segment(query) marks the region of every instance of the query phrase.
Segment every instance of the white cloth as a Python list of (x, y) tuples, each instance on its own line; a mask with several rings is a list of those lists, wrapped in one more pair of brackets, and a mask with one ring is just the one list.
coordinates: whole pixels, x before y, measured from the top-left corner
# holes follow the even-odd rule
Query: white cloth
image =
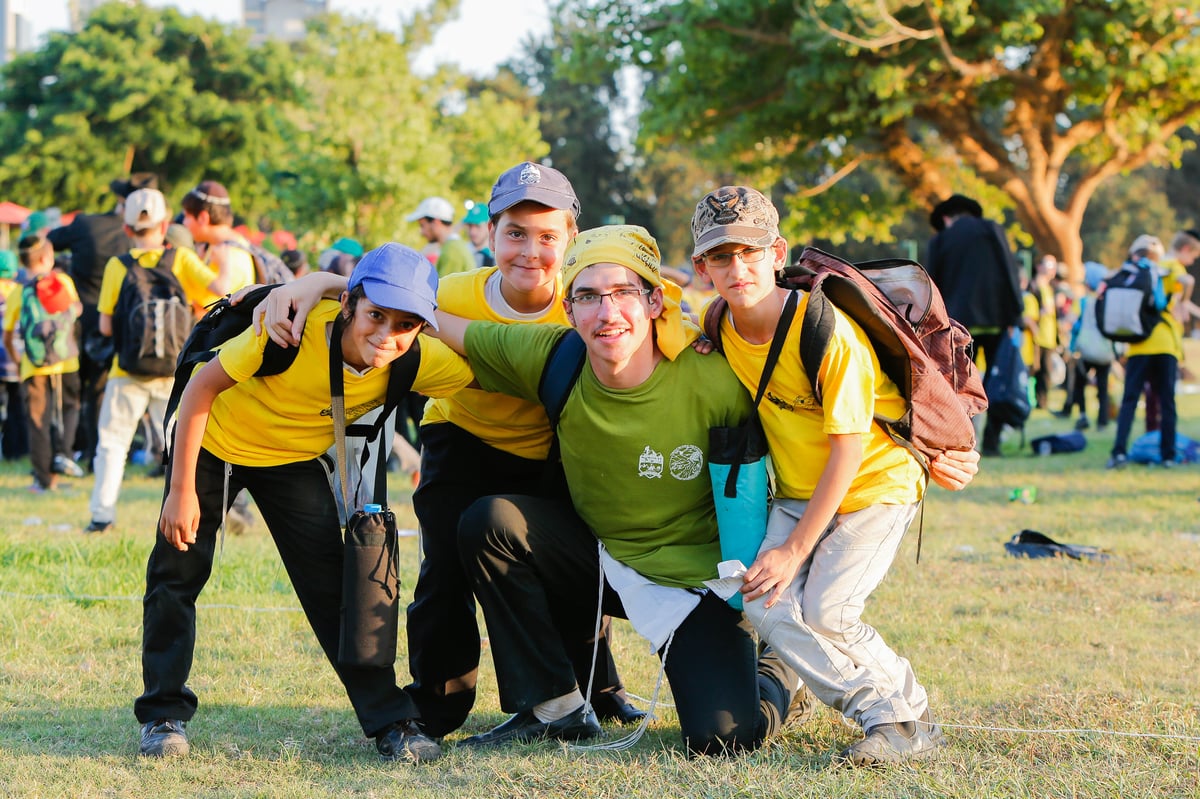
[(700, 595), (687, 589), (656, 584), (632, 568), (618, 561), (601, 545), (600, 549), (602, 573), (609, 586), (620, 596), (626, 615), (637, 633), (651, 643), (651, 652), (657, 652), (700, 602)]

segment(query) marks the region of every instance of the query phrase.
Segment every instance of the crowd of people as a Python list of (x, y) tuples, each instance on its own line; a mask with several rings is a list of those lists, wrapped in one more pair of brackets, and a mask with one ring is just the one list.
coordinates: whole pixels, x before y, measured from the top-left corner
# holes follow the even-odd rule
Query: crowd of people
[[(790, 325), (789, 306), (808, 302), (775, 283), (790, 253), (772, 200), (749, 186), (724, 186), (698, 199), (691, 223), (694, 247), (687, 277), (723, 298), (722, 353), (709, 353), (694, 317), (704, 299), (681, 288), (648, 230), (631, 224), (579, 229), (580, 204), (568, 177), (548, 166), (523, 161), (498, 176), (487, 203), (472, 204), (461, 219), (445, 198), (426, 197), (409, 216), (429, 245), (422, 251), (391, 242), (369, 250), (345, 237), (320, 254), (314, 271), (295, 249), (280, 258), (296, 278), (273, 291), (255, 315), (256, 325), (231, 340), (186, 383), (164, 472), (167, 488), (147, 570), (141, 655), (144, 690), (133, 704), (143, 756), (186, 755), (199, 700), (189, 681), (197, 637), (195, 604), (209, 577), (221, 524), (251, 497), (280, 554), (313, 631), (345, 690), (363, 731), (386, 760), (434, 761), (474, 708), (481, 649), (476, 604), (485, 619), (505, 723), (458, 742), (479, 749), (544, 739), (585, 740), (602, 734), (601, 723), (636, 724), (646, 715), (628, 701), (607, 636), (611, 617), (627, 618), (659, 655), (676, 702), (683, 745), (692, 756), (753, 750), (820, 700), (863, 730), (836, 760), (865, 767), (932, 757), (946, 741), (913, 668), (863, 617), (932, 481), (954, 491), (972, 481), (980, 454), (948, 450), (925, 465), (875, 421), (877, 412), (899, 416), (906, 402), (859, 325), (839, 310), (821, 364), (820, 401), (800, 361), (800, 325)], [(159, 320), (177, 314), (184, 332), (210, 302), (262, 279), (257, 251), (237, 228), (227, 188), (208, 179), (187, 193), (175, 218), (150, 174), (113, 182), (116, 208), (52, 230), (28, 229), (19, 241), (20, 277), (9, 271), (3, 342), (21, 386), (35, 493), (54, 492), (61, 475), (95, 471), (88, 534), (114, 529), (127, 454), (141, 420), (161, 431), (174, 371), (155, 371), (153, 347), (133, 347), (126, 298), (136, 285), (162, 281)], [(336, 407), (352, 422), (383, 405), (393, 364), (419, 349), (419, 367), (395, 431), (420, 457), (413, 476), (423, 558), (406, 622), (409, 683), (401, 686), (395, 666), (353, 665), (340, 657), (344, 517), (332, 483)], [(1088, 298), (1063, 299), (1056, 262), (1047, 258), (1023, 281), (1004, 233), (973, 200), (956, 195), (935, 208), (928, 267), (951, 312), (971, 329), (982, 365), (1014, 329), (1027, 332), (1031, 365), (1045, 389), (1068, 309), (1083, 320)], [(711, 428), (739, 426), (758, 413), (777, 478), (762, 545), (743, 573), (738, 604), (708, 589), (722, 555), (713, 490), (705, 468)], [(1113, 461), (1117, 462), (1144, 380), (1156, 389), (1164, 437), (1174, 426), (1173, 385), (1178, 312), (1190, 299), (1191, 280), (1174, 268), (1200, 255), (1200, 239), (1181, 233), (1169, 254), (1143, 236), (1131, 248), (1131, 261), (1162, 269), (1164, 341), (1130, 349)], [(561, 346), (580, 352), (559, 408), (548, 416), (543, 389)], [(1082, 320), (1071, 337), (1080, 365), (1069, 401), (1087, 422), (1081, 386), (1105, 365), (1087, 354)], [(297, 354), (281, 373), (258, 373), (271, 341)], [(344, 395), (335, 403), (325, 376), (340, 359)], [(1001, 430), (985, 423), (982, 454), (998, 454)], [(763, 375), (776, 337), (779, 363)], [(771, 398), (756, 411), (755, 391)]]

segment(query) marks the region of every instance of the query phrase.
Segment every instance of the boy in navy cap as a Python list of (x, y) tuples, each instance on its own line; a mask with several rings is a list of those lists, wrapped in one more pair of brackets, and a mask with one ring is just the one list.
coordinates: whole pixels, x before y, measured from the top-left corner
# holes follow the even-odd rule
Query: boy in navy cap
[[(199, 370), (183, 392), (157, 538), (148, 563), (144, 605), (142, 665), (145, 690), (133, 707), (141, 725), (141, 754), (153, 756), (182, 755), (190, 751), (185, 728), (199, 702), (187, 683), (195, 645), (195, 602), (210, 573), (223, 506), (245, 487), (254, 499), (278, 549), (309, 622), (347, 692), (363, 730), (385, 759), (433, 760), (440, 756), (440, 746), (416, 728), (417, 706), (396, 683), (394, 669), (347, 666), (337, 663), (344, 548), (335, 500), (321, 456), (334, 444), (329, 372), (329, 347), (341, 348), (347, 424), (384, 401), (392, 362), (408, 351), (424, 327), (435, 324), (437, 274), (427, 260), (413, 249), (392, 242), (368, 253), (358, 265), (339, 301), (321, 301), (308, 317), (298, 338), (299, 351), (291, 367), (277, 376), (255, 377), (268, 338), (249, 329), (226, 344), (215, 358)], [(436, 397), (451, 395), (473, 381), (468, 364), (437, 341), (423, 339), (414, 390)], [(328, 340), (338, 315), (345, 325), (339, 341)]]

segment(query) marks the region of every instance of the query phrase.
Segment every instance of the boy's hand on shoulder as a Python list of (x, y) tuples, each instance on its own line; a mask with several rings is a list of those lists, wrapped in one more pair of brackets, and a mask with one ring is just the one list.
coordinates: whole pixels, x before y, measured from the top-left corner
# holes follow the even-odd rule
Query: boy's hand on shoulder
[(701, 336), (691, 343), (691, 346), (696, 352), (703, 355), (707, 355), (714, 351), (715, 347), (714, 342), (704, 336)]
[(953, 491), (961, 490), (967, 486), (978, 472), (980, 456), (979, 452), (975, 450), (947, 450), (939, 454), (930, 464), (930, 475), (933, 482), (945, 489)]
[(187, 551), (190, 545), (195, 544), (200, 517), (198, 499), (194, 491), (183, 491), (172, 489), (165, 500), (160, 517), (159, 530), (166, 540), (173, 546), (181, 551)]

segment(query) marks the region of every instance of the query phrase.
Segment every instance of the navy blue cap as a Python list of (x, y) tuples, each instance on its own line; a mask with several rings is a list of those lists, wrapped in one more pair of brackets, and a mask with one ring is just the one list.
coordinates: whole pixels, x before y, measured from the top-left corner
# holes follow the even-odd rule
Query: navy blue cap
[(358, 263), (351, 275), (347, 289), (351, 290), (361, 284), (368, 299), (377, 306), (415, 314), (425, 320), (434, 330), (438, 329), (435, 314), (437, 303), (438, 275), (432, 263), (417, 251), (407, 246), (395, 242), (382, 245), (366, 253)]
[(522, 201), (531, 201), (559, 210), (570, 210), (577, 220), (581, 211), (579, 201), (569, 180), (560, 172), (552, 168), (526, 161), (511, 168), (500, 175), (493, 187), (488, 206), (488, 215), (493, 218)]

